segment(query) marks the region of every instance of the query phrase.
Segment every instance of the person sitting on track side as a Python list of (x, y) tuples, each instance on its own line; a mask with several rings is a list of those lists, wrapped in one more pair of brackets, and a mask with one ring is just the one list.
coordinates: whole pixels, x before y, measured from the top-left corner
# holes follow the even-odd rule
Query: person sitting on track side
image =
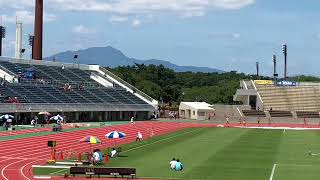
[(169, 162), (170, 166), (170, 168), (173, 170), (175, 170), (176, 164), (177, 162), (174, 157), (171, 162), (170, 160), (170, 164)]
[(111, 152), (111, 157), (116, 157), (117, 156), (117, 152), (115, 148), (113, 148)]
[(179, 159), (178, 158), (175, 166), (175, 170), (178, 171), (182, 171), (183, 169), (182, 163), (181, 163)]
[(93, 164), (98, 164), (100, 160), (100, 156), (97, 149), (95, 149), (93, 155)]

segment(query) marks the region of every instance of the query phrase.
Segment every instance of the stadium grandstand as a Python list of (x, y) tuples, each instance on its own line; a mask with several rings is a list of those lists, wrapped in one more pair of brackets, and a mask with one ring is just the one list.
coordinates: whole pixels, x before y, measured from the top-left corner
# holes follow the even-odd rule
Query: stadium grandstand
[(93, 65), (77, 64), (47, 61), (15, 59), (15, 58), (0, 57), (0, 79), (1, 83), (0, 90), (0, 113), (10, 113), (15, 115), (18, 120), (26, 116), (33, 117), (37, 112), (45, 111), (63, 114), (68, 120), (77, 121), (91, 120), (98, 121), (109, 120), (113, 121), (124, 120), (128, 120), (133, 117), (138, 120), (144, 120), (148, 119), (157, 107), (158, 102), (152, 98), (123, 80), (106, 69), (98, 65)]
[(237, 90), (234, 96), (234, 101), (240, 101), (245, 105), (249, 105), (251, 108), (251, 110), (242, 110), (242, 115), (248, 117), (252, 116), (259, 117), (277, 117), (300, 118), (319, 118), (320, 106), (320, 96), (319, 98), (320, 90), (320, 83), (299, 82), (285, 81), (281, 81), (275, 82), (271, 80), (244, 80), (240, 82), (240, 89)]

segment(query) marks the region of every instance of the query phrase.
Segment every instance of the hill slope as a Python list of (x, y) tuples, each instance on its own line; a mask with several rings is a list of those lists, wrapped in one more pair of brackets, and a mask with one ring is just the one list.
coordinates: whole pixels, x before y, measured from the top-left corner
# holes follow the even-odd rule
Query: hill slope
[(68, 51), (59, 53), (46, 58), (44, 59), (50, 60), (54, 59), (58, 61), (73, 63), (76, 63), (73, 57), (75, 54), (79, 54), (78, 59), (80, 63), (89, 64), (98, 64), (103, 66), (107, 66), (112, 68), (114, 67), (131, 65), (138, 64), (143, 64), (147, 65), (151, 64), (158, 65), (162, 64), (164, 66), (177, 72), (185, 72), (189, 71), (194, 72), (216, 72), (221, 73), (224, 71), (216, 69), (207, 67), (185, 66), (181, 66), (171, 63), (168, 61), (154, 59), (146, 60), (140, 60), (128, 57), (121, 52), (121, 51), (110, 46), (106, 47), (94, 47), (82, 50), (74, 51)]

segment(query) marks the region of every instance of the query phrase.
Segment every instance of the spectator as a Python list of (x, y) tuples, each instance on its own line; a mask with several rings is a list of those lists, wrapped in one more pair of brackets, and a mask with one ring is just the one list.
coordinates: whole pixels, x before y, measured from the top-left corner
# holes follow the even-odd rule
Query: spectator
[(98, 149), (99, 159), (100, 162), (104, 161), (103, 160), (103, 158), (102, 153), (100, 149)]
[(178, 171), (182, 171), (183, 169), (182, 163), (181, 163), (179, 159), (178, 158), (175, 166), (175, 170)]
[(131, 124), (135, 123), (134, 122), (134, 117), (132, 116), (130, 120)]
[(36, 126), (35, 119), (32, 119), (31, 122), (31, 124), (34, 128)]
[(170, 164), (169, 162), (170, 166), (170, 168), (173, 170), (175, 170), (176, 164), (177, 162), (174, 157), (171, 162), (170, 160)]
[(115, 148), (113, 148), (113, 150), (111, 152), (111, 157), (116, 157), (117, 156), (117, 152)]
[(139, 131), (136, 138), (136, 141), (142, 141), (142, 135)]
[(94, 149), (93, 157), (93, 161), (94, 159), (93, 163), (96, 164), (100, 161), (100, 156), (97, 149), (95, 151)]

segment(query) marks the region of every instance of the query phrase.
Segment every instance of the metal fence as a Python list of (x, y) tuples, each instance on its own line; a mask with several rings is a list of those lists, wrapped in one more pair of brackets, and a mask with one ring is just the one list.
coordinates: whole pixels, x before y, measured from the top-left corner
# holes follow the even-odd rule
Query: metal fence
[(146, 104), (115, 104), (95, 103), (81, 104), (73, 103), (56, 104), (48, 103), (0, 103), (0, 113), (4, 113), (25, 112), (39, 112), (43, 111), (58, 112), (66, 112), (87, 111), (153, 111), (155, 110), (153, 106)]

